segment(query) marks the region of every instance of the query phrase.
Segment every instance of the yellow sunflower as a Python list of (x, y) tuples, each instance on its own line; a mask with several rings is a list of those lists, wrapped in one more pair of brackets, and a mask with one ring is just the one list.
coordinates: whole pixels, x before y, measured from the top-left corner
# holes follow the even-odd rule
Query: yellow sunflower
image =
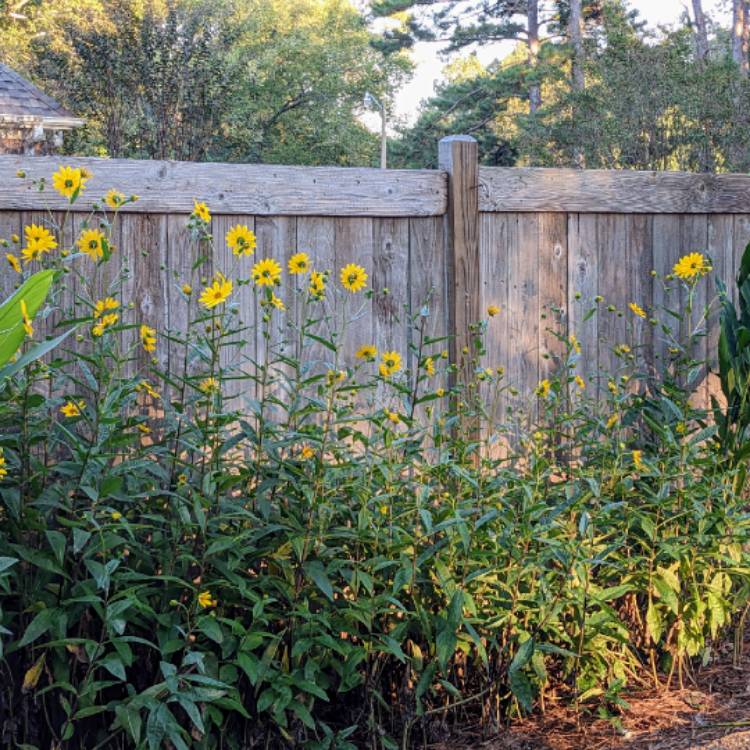
[(357, 359), (368, 361), (372, 361), (376, 358), (377, 354), (377, 348), (373, 345), (367, 344), (360, 347), (357, 351), (355, 355)]
[(427, 357), (424, 362), (424, 368), (427, 374), (427, 375), (431, 377), (435, 375), (436, 370), (434, 361), (433, 357)]
[(200, 391), (206, 394), (214, 392), (218, 392), (219, 388), (219, 384), (216, 378), (212, 377), (206, 377), (197, 385)]
[(106, 241), (105, 236), (100, 230), (94, 229), (87, 229), (81, 235), (77, 241), (78, 248), (83, 253), (89, 256), (93, 261), (97, 261), (103, 258), (104, 254), (104, 249)]
[(27, 245), (34, 242), (41, 252), (48, 252), (57, 247), (57, 242), (53, 234), (45, 227), (38, 225), (32, 224), (24, 227), (24, 234)]
[(0, 478), (7, 476), (6, 459), (5, 461), (4, 453), (2, 447), (0, 447)]
[(146, 352), (154, 352), (156, 349), (156, 330), (152, 327), (142, 323), (139, 330), (141, 343), (143, 348)]
[(386, 378), (400, 371), (402, 366), (402, 362), (401, 355), (396, 351), (382, 353), (379, 369), (380, 375)]
[(539, 384), (536, 390), (536, 394), (542, 398), (548, 398), (550, 394), (551, 390), (551, 382), (547, 379), (543, 379)]
[(266, 285), (271, 286), (279, 283), (282, 271), (281, 267), (278, 262), (272, 259), (265, 259), (258, 262), (253, 266), (252, 273), (253, 278), (257, 286), (262, 286)]
[(22, 271), (20, 262), (17, 256), (8, 252), (5, 256), (7, 261), (11, 267), (15, 272), (20, 274)]
[(489, 317), (493, 317), (499, 314), (500, 310), (499, 306), (492, 304), (487, 307), (487, 313)]
[(352, 293), (357, 293), (366, 287), (368, 276), (364, 268), (358, 265), (350, 263), (341, 269), (340, 274), (340, 282), (345, 289)]
[(688, 280), (705, 275), (711, 268), (707, 260), (703, 254), (695, 252), (686, 255), (680, 258), (673, 268), (674, 275), (683, 280)]
[(67, 417), (75, 417), (80, 415), (86, 403), (82, 400), (75, 402), (70, 400), (60, 407), (60, 412)]
[(637, 316), (642, 318), (646, 318), (646, 313), (636, 302), (630, 302), (629, 305), (629, 309)]
[(305, 274), (310, 270), (311, 266), (310, 259), (307, 253), (303, 252), (298, 252), (291, 256), (288, 262), (288, 269), (291, 275)]
[(52, 175), (53, 186), (62, 196), (73, 202), (77, 196), (85, 187), (85, 179), (81, 169), (68, 166), (60, 166), (58, 170)]
[(112, 187), (107, 193), (104, 200), (107, 206), (114, 210), (116, 210), (122, 206), (127, 200), (125, 195)]
[(324, 272), (312, 271), (310, 277), (309, 294), (316, 299), (322, 299), (325, 293), (326, 278)]
[(272, 293), (269, 302), (269, 304), (280, 311), (284, 311), (286, 308), (284, 303), (282, 299), (278, 297), (275, 293)]
[(105, 314), (107, 311), (116, 310), (119, 306), (119, 302), (115, 299), (111, 297), (107, 297), (96, 301), (94, 307), (94, 317), (98, 318)]
[(232, 281), (225, 278), (221, 273), (217, 273), (211, 285), (207, 286), (203, 291), (199, 298), (200, 303), (208, 309), (211, 309), (227, 300), (231, 294), (233, 289), (233, 285)]
[(580, 390), (584, 390), (586, 388), (586, 384), (584, 380), (581, 375), (577, 374), (574, 379), (575, 383), (576, 383)]
[(115, 313), (110, 313), (102, 316), (92, 328), (92, 334), (97, 337), (101, 337), (105, 333), (107, 329), (115, 325), (119, 319), (119, 315)]
[(245, 225), (238, 224), (229, 229), (226, 235), (226, 244), (231, 249), (233, 254), (238, 256), (243, 255), (251, 255), (254, 253), (257, 243), (255, 234)]
[(198, 594), (197, 601), (199, 606), (203, 608), (215, 607), (218, 603), (216, 599), (212, 597), (210, 591), (204, 591)]
[(211, 216), (210, 211), (208, 207), (205, 202), (194, 201), (194, 205), (192, 215), (196, 217), (207, 224), (211, 221)]

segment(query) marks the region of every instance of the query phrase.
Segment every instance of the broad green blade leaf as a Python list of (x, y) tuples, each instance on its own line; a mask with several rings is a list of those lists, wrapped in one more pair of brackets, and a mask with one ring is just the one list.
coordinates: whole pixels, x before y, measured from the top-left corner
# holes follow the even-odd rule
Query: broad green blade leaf
[(25, 335), (21, 310), (21, 300), (25, 301), (29, 317), (33, 319), (39, 309), (44, 302), (55, 274), (54, 270), (45, 270), (36, 273), (24, 282), (0, 307), (0, 365), (6, 364), (16, 352), (20, 346)]

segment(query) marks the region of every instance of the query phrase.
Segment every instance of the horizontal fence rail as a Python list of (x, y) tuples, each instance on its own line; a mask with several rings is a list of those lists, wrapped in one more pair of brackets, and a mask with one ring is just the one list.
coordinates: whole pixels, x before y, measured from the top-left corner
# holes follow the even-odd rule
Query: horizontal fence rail
[[(61, 163), (86, 167), (93, 175), (76, 203), (78, 210), (91, 209), (113, 186), (127, 195), (136, 194), (139, 200), (122, 208), (125, 213), (191, 213), (194, 200), (205, 201), (214, 212), (223, 214), (355, 216), (372, 217), (415, 217), (441, 215), (446, 211), (446, 177), (444, 173), (428, 170), (388, 170), (355, 168), (307, 167), (114, 159), (0, 156), (0, 207), (4, 210), (65, 210), (66, 202), (51, 189), (50, 176)], [(48, 186), (43, 194), (15, 176), (20, 170), (33, 179), (47, 178)]]
[[(317, 267), (335, 272), (349, 261), (365, 265), (373, 295), (365, 301), (342, 342), (342, 362), (352, 363), (355, 350), (364, 343), (401, 351), (408, 363), (411, 334), (407, 320), (429, 300), (428, 336), (449, 336), (453, 362), (471, 342), (467, 325), (486, 318), (486, 353), (480, 366), (504, 367), (506, 382), (519, 390), (498, 400), (500, 412), (521, 403), (533, 404), (533, 389), (559, 367), (567, 337), (575, 333), (582, 347), (577, 369), (595, 392), (621, 364), (612, 346), (624, 344), (634, 349), (640, 369), (651, 375), (667, 362), (666, 340), (659, 327), (632, 315), (627, 306), (634, 301), (662, 323), (662, 305), (684, 306), (679, 289), (670, 301), (665, 296), (663, 278), (684, 253), (701, 252), (710, 256), (716, 273), (731, 289), (742, 250), (750, 239), (750, 176), (479, 167), (476, 141), (464, 135), (441, 141), (438, 170), (391, 170), (293, 167), (8, 156), (0, 157), (0, 238), (21, 232), (24, 224), (49, 222), (48, 205), (59, 220), (66, 205), (49, 186), (42, 194), (14, 175), (19, 171), (48, 182), (60, 163), (85, 166), (94, 174), (77, 204), (62, 244), (71, 247), (91, 208), (111, 187), (141, 197), (118, 218), (116, 250), (133, 274), (128, 293), (135, 304), (137, 321), (176, 327), (186, 311), (177, 283), (190, 272), (196, 254), (187, 239), (186, 222), (195, 198), (211, 207), (215, 254), (208, 267), (220, 270), (231, 260), (224, 236), (232, 224), (245, 223), (258, 234), (256, 258), (275, 257), (283, 266), (294, 251), (308, 251)], [(250, 287), (242, 287), (236, 296), (255, 358), (264, 357)], [(715, 313), (699, 354), (713, 361), (719, 331)], [(716, 295), (711, 281), (703, 280), (694, 303), (698, 310)], [(11, 290), (16, 276), (5, 270), (0, 277), (0, 295)], [(707, 376), (699, 383), (697, 396), (705, 401), (715, 386)], [(501, 314), (488, 319), (487, 306), (498, 305)], [(76, 290), (70, 289), (66, 298), (73, 305)], [(167, 349), (159, 357), (178, 356)], [(476, 365), (467, 363), (465, 375)]]

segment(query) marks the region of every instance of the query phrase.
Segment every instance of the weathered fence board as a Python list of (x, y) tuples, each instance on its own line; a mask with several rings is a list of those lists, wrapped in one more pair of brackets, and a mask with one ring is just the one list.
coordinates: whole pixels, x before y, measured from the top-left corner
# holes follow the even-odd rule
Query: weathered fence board
[(481, 167), (479, 171), (479, 211), (496, 212), (511, 211), (607, 212), (616, 213), (744, 213), (750, 203), (750, 180), (747, 175), (731, 174), (698, 174), (678, 172), (647, 172), (627, 170), (585, 170), (569, 169)]
[[(446, 178), (443, 172), (428, 170), (384, 170), (364, 168), (303, 167), (287, 166), (128, 160), (122, 159), (4, 156), (0, 157), (0, 206), (4, 209), (65, 209), (67, 203), (51, 189), (51, 176), (60, 163), (86, 167), (93, 174), (76, 205), (82, 210), (90, 210), (113, 187), (128, 195), (139, 195), (139, 201), (122, 207), (123, 212), (149, 213), (153, 212), (190, 213), (194, 200), (205, 201), (215, 213), (271, 215), (383, 216), (402, 217), (439, 215), (444, 214), (446, 203)], [(29, 184), (31, 179), (45, 179), (47, 187), (42, 193)], [(27, 175), (26, 180), (15, 177), (19, 169)]]

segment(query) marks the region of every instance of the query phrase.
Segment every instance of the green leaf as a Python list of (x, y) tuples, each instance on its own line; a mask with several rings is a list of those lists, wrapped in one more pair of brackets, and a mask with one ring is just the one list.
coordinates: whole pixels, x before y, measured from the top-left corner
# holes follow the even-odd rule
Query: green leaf
[(50, 608), (44, 609), (36, 615), (27, 628), (22, 638), (18, 644), (18, 648), (23, 647), (35, 641), (49, 630), (60, 612), (55, 608)]
[(307, 574), (324, 594), (333, 602), (333, 588), (322, 563), (318, 560), (314, 560), (304, 564), (304, 569)]
[(11, 377), (25, 367), (59, 346), (76, 328), (75, 327), (54, 338), (38, 343), (33, 346), (14, 362), (6, 365), (0, 369), (0, 379)]
[(658, 644), (663, 631), (663, 621), (661, 615), (653, 601), (649, 601), (646, 617), (647, 632), (655, 644)]
[(5, 556), (0, 556), (0, 574), (18, 562), (18, 558), (9, 557)]
[(21, 300), (25, 302), (28, 315), (32, 320), (41, 306), (44, 302), (55, 274), (53, 270), (48, 269), (35, 273), (24, 282), (0, 307), (0, 366), (5, 365), (18, 350), (25, 336), (21, 306)]

